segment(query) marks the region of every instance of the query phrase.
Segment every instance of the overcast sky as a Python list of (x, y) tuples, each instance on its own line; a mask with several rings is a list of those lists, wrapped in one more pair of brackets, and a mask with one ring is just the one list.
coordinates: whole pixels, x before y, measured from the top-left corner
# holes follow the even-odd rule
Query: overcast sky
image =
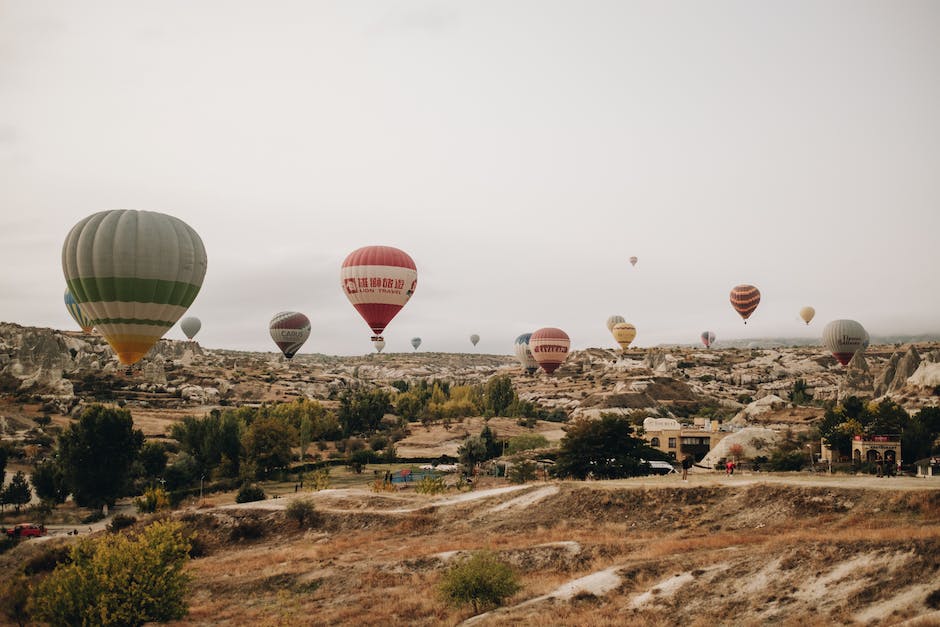
[[(205, 283), (189, 312), (204, 322), (197, 340), (209, 347), (275, 351), (266, 324), (278, 310), (302, 310), (312, 321), (312, 335), (301, 352), (359, 354), (371, 351), (369, 330), (340, 289), (339, 268), (347, 253), (363, 245), (385, 244), (406, 250), (419, 267), (417, 293), (384, 332), (389, 351), (409, 351), (412, 336), (423, 337), (422, 350), (511, 353), (514, 336), (546, 325), (566, 329), (575, 348), (614, 346), (604, 320), (618, 313), (638, 327), (637, 346), (694, 341), (707, 328), (721, 339), (774, 336), (818, 336), (827, 320), (856, 318), (873, 334), (940, 332), (940, 2), (930, 1), (512, 1), (82, 1), (0, 0), (0, 321), (75, 329), (64, 307), (61, 246), (72, 225), (91, 213), (116, 207), (161, 211), (181, 218), (200, 233), (209, 254)], [(727, 301), (737, 283), (754, 283), (764, 295), (746, 327)], [(807, 329), (797, 317), (801, 306), (814, 305), (818, 316)], [(177, 325), (166, 337), (183, 338)]]

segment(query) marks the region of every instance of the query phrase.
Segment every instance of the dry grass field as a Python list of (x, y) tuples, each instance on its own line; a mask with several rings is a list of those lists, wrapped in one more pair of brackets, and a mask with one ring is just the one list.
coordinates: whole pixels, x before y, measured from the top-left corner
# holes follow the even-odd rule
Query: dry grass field
[[(757, 475), (732, 479), (703, 473), (684, 483), (672, 477), (631, 481), (540, 483), (519, 487), (491, 481), (468, 493), (426, 496), (411, 492), (377, 493), (359, 488), (332, 489), (239, 506), (214, 504), (174, 513), (197, 535), (200, 554), (188, 567), (194, 579), (189, 616), (178, 624), (217, 625), (375, 625), (455, 625), (472, 618), (470, 612), (446, 606), (436, 591), (448, 562), (462, 553), (488, 547), (512, 565), (523, 587), (503, 608), (473, 619), (473, 624), (576, 625), (761, 625), (900, 624), (919, 617), (918, 625), (940, 624), (940, 486), (914, 479), (862, 480)], [(312, 498), (318, 512), (318, 522), (303, 530), (285, 516), (284, 509), (292, 498)]]

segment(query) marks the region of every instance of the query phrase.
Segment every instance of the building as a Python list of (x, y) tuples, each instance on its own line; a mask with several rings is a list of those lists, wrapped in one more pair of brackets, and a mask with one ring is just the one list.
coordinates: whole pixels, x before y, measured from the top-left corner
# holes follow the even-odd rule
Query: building
[(915, 462), (918, 477), (940, 477), (940, 456), (935, 456)]
[(642, 436), (650, 446), (668, 454), (674, 459), (679, 460), (683, 459), (687, 454), (691, 454), (696, 461), (700, 460), (728, 433), (719, 431), (720, 422), (703, 419), (695, 419), (694, 426), (684, 426), (674, 419), (664, 418), (645, 418), (643, 425), (644, 432)]
[[(852, 440), (851, 451), (851, 461), (858, 464), (863, 462), (876, 463), (882, 461), (896, 464), (901, 458), (901, 440), (900, 435), (874, 435), (870, 436), (860, 435), (855, 435)], [(831, 449), (824, 440), (821, 447), (823, 461), (833, 462), (843, 461), (838, 454)]]

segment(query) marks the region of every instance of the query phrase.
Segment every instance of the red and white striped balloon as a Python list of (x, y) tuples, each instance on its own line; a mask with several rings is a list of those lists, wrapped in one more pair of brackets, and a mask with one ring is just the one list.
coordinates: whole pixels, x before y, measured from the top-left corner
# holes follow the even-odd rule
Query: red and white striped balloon
[(394, 247), (382, 246), (368, 246), (356, 250), (349, 254), (341, 266), (341, 283), (345, 294), (372, 330), (375, 336), (380, 336), (388, 324), (408, 301), (416, 289), (417, 273), (415, 263), (407, 253)]
[(534, 332), (529, 340), (529, 347), (536, 362), (549, 374), (553, 373), (567, 358), (570, 346), (570, 337), (559, 328), (541, 328)]

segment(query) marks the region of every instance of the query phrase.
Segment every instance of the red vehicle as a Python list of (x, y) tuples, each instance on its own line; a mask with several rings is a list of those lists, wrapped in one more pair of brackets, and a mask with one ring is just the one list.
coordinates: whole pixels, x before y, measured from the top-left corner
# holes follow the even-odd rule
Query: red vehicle
[(15, 538), (38, 537), (45, 534), (45, 528), (43, 525), (28, 523), (24, 523), (5, 530), (7, 535)]

